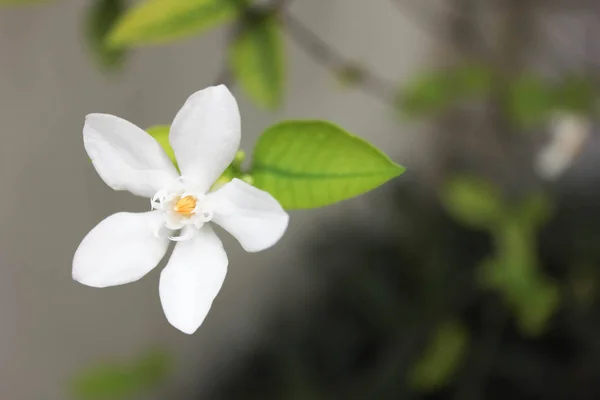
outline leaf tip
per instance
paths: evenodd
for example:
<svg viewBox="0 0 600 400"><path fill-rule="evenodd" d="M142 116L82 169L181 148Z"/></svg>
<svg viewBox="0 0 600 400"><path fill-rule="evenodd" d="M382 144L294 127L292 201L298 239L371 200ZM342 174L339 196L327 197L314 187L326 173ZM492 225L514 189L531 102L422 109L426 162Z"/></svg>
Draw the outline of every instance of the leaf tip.
<svg viewBox="0 0 600 400"><path fill-rule="evenodd" d="M402 175L406 172L406 167L405 167L390 160L391 166L390 171L391 171L389 180L391 180L398 177Z"/></svg>
<svg viewBox="0 0 600 400"><path fill-rule="evenodd" d="M115 27L108 33L104 41L104 45L105 45L107 49L114 50L121 50L127 47L127 37L123 35L120 23L117 23Z"/></svg>

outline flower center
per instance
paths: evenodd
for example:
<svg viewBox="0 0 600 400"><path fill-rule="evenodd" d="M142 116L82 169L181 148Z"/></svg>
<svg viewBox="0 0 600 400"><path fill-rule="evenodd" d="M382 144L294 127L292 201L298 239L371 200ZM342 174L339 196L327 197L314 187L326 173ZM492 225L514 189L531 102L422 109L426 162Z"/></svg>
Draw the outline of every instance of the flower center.
<svg viewBox="0 0 600 400"><path fill-rule="evenodd" d="M173 184L158 191L152 198L150 202L152 210L156 210L162 213L164 217L164 227L170 230L178 230L190 225L199 229L206 223L210 222L213 217L213 208L212 201L204 194L199 192L192 187L188 191L183 184L183 178L180 178ZM179 241L189 239L189 236L169 236L170 240ZM155 234L160 237L160 231Z"/></svg>
<svg viewBox="0 0 600 400"><path fill-rule="evenodd" d="M174 207L174 211L179 214L183 216L189 217L193 215L197 204L196 198L190 195L186 195L188 196L181 197L176 203Z"/></svg>

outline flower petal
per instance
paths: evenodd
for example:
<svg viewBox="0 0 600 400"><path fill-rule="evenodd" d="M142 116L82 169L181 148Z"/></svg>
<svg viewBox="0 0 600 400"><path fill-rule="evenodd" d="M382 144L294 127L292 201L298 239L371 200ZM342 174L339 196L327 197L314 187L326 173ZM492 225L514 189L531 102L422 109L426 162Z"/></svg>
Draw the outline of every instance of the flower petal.
<svg viewBox="0 0 600 400"><path fill-rule="evenodd" d="M163 224L163 216L157 211L142 213L116 213L103 220L85 236L74 255L72 275L75 280L83 284L94 287L103 287L119 285L139 280L159 263L168 248L169 242L167 238L160 238L155 234Z"/></svg>
<svg viewBox="0 0 600 400"><path fill-rule="evenodd" d="M197 185L196 189L204 193L209 189L233 160L240 144L240 116L236 100L224 85L220 85L199 91L189 97L173 121L170 132L170 142L174 150L181 173L184 177L192 179Z"/></svg>
<svg viewBox="0 0 600 400"><path fill-rule="evenodd" d="M151 197L159 190L178 177L177 171L160 145L148 134L140 128L129 122L116 116L104 114L89 114L86 118L83 130L84 146L98 173L107 185L116 190L127 190L136 195L147 197Z"/></svg>
<svg viewBox="0 0 600 400"><path fill-rule="evenodd" d="M182 230L182 236L193 235L189 240L178 242L167 265L161 274L159 288L160 297L163 309L167 319L173 326L185 333L190 334L194 333L203 322L215 298L222 286L227 271L228 259L221 242L209 225L205 225L199 230L189 225Z"/></svg>
<svg viewBox="0 0 600 400"><path fill-rule="evenodd" d="M289 217L278 202L268 193L238 179L234 179L215 192L208 195L213 206L214 215L212 221L220 225L235 237L247 252L256 252L266 249L274 245L283 235L288 225Z"/></svg>

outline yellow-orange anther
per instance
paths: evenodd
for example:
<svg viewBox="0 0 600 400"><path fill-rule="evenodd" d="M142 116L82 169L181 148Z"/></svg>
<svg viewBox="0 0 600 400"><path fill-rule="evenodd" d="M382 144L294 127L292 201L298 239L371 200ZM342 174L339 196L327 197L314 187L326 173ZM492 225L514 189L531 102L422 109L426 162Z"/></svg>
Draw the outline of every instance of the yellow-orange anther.
<svg viewBox="0 0 600 400"><path fill-rule="evenodd" d="M194 212L196 205L196 199L192 196L188 195L179 199L176 204L174 210L178 213L185 216L191 216Z"/></svg>

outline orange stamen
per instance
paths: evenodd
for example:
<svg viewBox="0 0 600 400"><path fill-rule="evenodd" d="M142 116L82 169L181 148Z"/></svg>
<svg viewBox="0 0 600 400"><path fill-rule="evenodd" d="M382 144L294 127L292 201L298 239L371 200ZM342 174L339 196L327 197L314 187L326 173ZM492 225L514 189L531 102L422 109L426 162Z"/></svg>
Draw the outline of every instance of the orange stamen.
<svg viewBox="0 0 600 400"><path fill-rule="evenodd" d="M195 197L189 195L179 199L176 204L174 208L175 212L188 217L194 214L194 211L196 207L196 201Z"/></svg>

